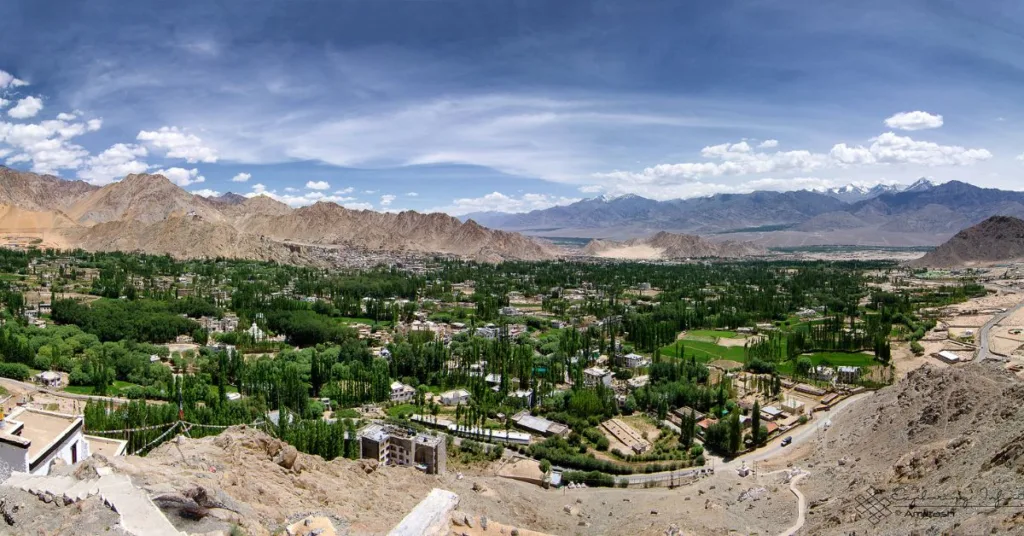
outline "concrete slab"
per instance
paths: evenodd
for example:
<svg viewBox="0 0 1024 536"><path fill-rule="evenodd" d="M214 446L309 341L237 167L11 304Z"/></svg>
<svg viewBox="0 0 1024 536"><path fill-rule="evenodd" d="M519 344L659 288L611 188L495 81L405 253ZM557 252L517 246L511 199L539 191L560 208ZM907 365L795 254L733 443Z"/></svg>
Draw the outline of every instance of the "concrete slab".
<svg viewBox="0 0 1024 536"><path fill-rule="evenodd" d="M423 500L395 527L389 532L389 536L442 536L450 533L450 515L457 507L459 503L459 497L455 493L436 488Z"/></svg>

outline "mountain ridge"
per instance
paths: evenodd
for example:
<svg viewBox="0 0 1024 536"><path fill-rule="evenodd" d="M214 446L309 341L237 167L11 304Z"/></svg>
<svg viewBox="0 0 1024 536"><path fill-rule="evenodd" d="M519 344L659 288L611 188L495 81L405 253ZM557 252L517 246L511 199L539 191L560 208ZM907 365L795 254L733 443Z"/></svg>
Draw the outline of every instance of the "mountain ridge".
<svg viewBox="0 0 1024 536"><path fill-rule="evenodd" d="M949 240L924 256L909 263L912 267L950 268L1012 261L1024 259L1024 220L1009 216L993 216L977 224L960 231Z"/></svg>
<svg viewBox="0 0 1024 536"><path fill-rule="evenodd" d="M440 254L493 262L509 259L526 260L555 259L561 252L554 245L514 233L486 228L473 221L465 223L442 213L422 214L410 211L396 214L351 210L331 202L318 202L310 206L294 208L263 194L250 197L232 194L209 198L189 193L161 175L135 174L103 187L0 167L0 233L10 238L22 235L42 235L48 245L96 250L120 250L172 255L181 258L219 256L301 263L304 249L321 247L371 251L381 253Z"/></svg>

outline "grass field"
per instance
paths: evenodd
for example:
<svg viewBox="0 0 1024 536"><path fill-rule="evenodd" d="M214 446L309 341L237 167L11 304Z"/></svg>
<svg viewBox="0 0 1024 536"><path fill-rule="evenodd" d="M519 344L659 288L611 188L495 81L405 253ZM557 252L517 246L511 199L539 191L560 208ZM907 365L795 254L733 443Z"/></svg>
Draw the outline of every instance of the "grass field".
<svg viewBox="0 0 1024 536"><path fill-rule="evenodd" d="M745 362L744 348L740 346L732 347L724 347L713 343L698 341L683 340L678 342L684 349L683 353L685 357L694 356L699 361L705 363L720 359L725 359L742 362ZM676 353L676 343L661 348L661 354L665 356L678 357Z"/></svg>
<svg viewBox="0 0 1024 536"><path fill-rule="evenodd" d="M842 366L855 366L862 367L866 373L868 368L875 366L881 366L881 363L876 360L873 355L860 353L830 352L817 352L810 354L805 354L806 357L810 357L813 365L818 366L826 362L831 366L835 367ZM788 361L778 365L778 371L782 374L792 376L794 368L794 361Z"/></svg>
<svg viewBox="0 0 1024 536"><path fill-rule="evenodd" d="M733 331L713 330L692 330L687 332L687 336L719 338L740 338L739 334Z"/></svg>
<svg viewBox="0 0 1024 536"><path fill-rule="evenodd" d="M411 404L400 404L386 409L387 413L390 417L399 418L403 416L411 415L419 412L418 406Z"/></svg>
<svg viewBox="0 0 1024 536"><path fill-rule="evenodd" d="M64 391L72 394L91 395L93 391L93 386L65 386ZM138 384L117 380L114 380L110 395L115 395L127 388L140 386Z"/></svg>

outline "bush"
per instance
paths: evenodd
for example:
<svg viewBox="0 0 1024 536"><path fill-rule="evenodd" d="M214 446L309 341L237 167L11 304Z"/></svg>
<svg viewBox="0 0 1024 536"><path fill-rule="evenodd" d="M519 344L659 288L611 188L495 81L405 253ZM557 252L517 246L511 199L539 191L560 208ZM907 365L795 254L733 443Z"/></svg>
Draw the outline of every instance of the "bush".
<svg viewBox="0 0 1024 536"><path fill-rule="evenodd" d="M21 381L27 380L31 375L31 370L27 365L19 363L0 363L0 377L8 378Z"/></svg>
<svg viewBox="0 0 1024 536"><path fill-rule="evenodd" d="M567 471L562 474L562 481L565 483L584 483L588 486L609 487L614 487L615 483L615 478L611 475L597 471L584 472L582 471Z"/></svg>
<svg viewBox="0 0 1024 536"><path fill-rule="evenodd" d="M911 351L917 356L922 356L925 352L924 347L916 340L911 342L910 347Z"/></svg>

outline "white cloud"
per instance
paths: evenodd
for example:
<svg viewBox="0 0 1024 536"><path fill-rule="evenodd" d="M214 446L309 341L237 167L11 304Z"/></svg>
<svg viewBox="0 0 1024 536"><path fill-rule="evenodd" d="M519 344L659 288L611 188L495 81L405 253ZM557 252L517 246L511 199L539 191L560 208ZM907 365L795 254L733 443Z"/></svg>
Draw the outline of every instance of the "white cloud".
<svg viewBox="0 0 1024 536"><path fill-rule="evenodd" d="M354 192L354 188L352 187L347 187L340 190L333 192L337 195L346 195L350 194Z"/></svg>
<svg viewBox="0 0 1024 536"><path fill-rule="evenodd" d="M545 194L528 193L518 197L508 195L498 192L493 192L477 198L464 198L454 199L451 205L434 209L433 211L447 213L453 215L462 215L475 212L490 211L511 212L518 213L549 208L558 205L566 205L581 200L577 198L571 198Z"/></svg>
<svg viewBox="0 0 1024 536"><path fill-rule="evenodd" d="M779 144L778 140L773 139L769 139L761 142L758 146L758 148L776 148Z"/></svg>
<svg viewBox="0 0 1024 536"><path fill-rule="evenodd" d="M292 187L285 187L284 190L286 192L292 193L300 191L299 190L299 189Z"/></svg>
<svg viewBox="0 0 1024 536"><path fill-rule="evenodd" d="M76 114L63 112L57 115L56 119L63 121L72 121L77 118Z"/></svg>
<svg viewBox="0 0 1024 536"><path fill-rule="evenodd" d="M363 193L367 195L372 195L377 193L379 191L377 190L364 190Z"/></svg>
<svg viewBox="0 0 1024 536"><path fill-rule="evenodd" d="M205 182L205 177L199 174L199 170L195 168L191 169L186 169L178 167L172 167L170 168L158 170L153 174L162 175L168 179L173 183L181 187L185 187L194 184Z"/></svg>
<svg viewBox="0 0 1024 536"><path fill-rule="evenodd" d="M91 119L87 121L87 130L91 132L91 131L95 131L99 130L102 126L102 118L97 118L95 119Z"/></svg>
<svg viewBox="0 0 1024 536"><path fill-rule="evenodd" d="M407 192L405 195L408 197L418 197L419 195L419 193L415 192Z"/></svg>
<svg viewBox="0 0 1024 536"><path fill-rule="evenodd" d="M95 185L106 185L121 179L130 174L144 173L150 166L139 159L148 156L146 148L140 145L124 144L119 143L112 146L98 155L90 157L86 162L84 168L78 171L78 178Z"/></svg>
<svg viewBox="0 0 1024 536"><path fill-rule="evenodd" d="M330 188L329 182L323 181L308 181L305 186L309 189L316 190L326 190Z"/></svg>
<svg viewBox="0 0 1024 536"><path fill-rule="evenodd" d="M388 207L398 197L391 194L385 194L380 197L380 205L383 207Z"/></svg>
<svg viewBox="0 0 1024 536"><path fill-rule="evenodd" d="M351 209L362 210L360 209L373 210L372 204L358 201L357 198L340 195L329 195L317 190L307 192L300 194L289 193L287 187L285 194L280 194L275 190L268 190L264 184L258 183L252 185L252 192L243 195L250 198L259 195L264 195L293 207L297 207L309 205L319 202L332 202Z"/></svg>
<svg viewBox="0 0 1024 536"><path fill-rule="evenodd" d="M919 141L889 132L872 139L870 146L849 146L843 143L835 145L830 152L830 156L840 165L899 164L912 164L928 166L958 166L969 165L993 158L992 153L985 149L973 149L960 146L947 146L931 142Z"/></svg>
<svg viewBox="0 0 1024 536"><path fill-rule="evenodd" d="M245 182L251 179L252 175L244 172L240 172L230 179L233 182Z"/></svg>
<svg viewBox="0 0 1024 536"><path fill-rule="evenodd" d="M590 194L595 194L604 191L604 186L600 185L586 185L578 188L581 193Z"/></svg>
<svg viewBox="0 0 1024 536"><path fill-rule="evenodd" d="M1020 161L1024 161L1024 152L1016 157L1016 160Z"/></svg>
<svg viewBox="0 0 1024 536"><path fill-rule="evenodd" d="M210 189L202 189L198 190L194 190L189 193L196 195L209 198L214 197L219 197L221 194L221 192Z"/></svg>
<svg viewBox="0 0 1024 536"><path fill-rule="evenodd" d="M0 98L0 108L2 108L8 105L11 101L3 98Z"/></svg>
<svg viewBox="0 0 1024 536"><path fill-rule="evenodd" d="M28 83L22 80L18 79L6 71L0 70L0 89L4 89L10 87L18 87L28 85Z"/></svg>
<svg viewBox="0 0 1024 536"><path fill-rule="evenodd" d="M204 145L201 138L175 126L165 126L155 131L140 131L136 139L145 142L154 147L165 150L167 158L178 158L185 159L187 163L215 163L218 159L217 151Z"/></svg>
<svg viewBox="0 0 1024 536"><path fill-rule="evenodd" d="M19 100L16 105L9 109L7 113L10 117L18 119L24 119L33 117L39 113L43 108L43 101L39 97L29 96Z"/></svg>
<svg viewBox="0 0 1024 536"><path fill-rule="evenodd" d="M885 125L894 129L911 131L940 128L943 124L943 116L932 114L923 111L900 112L884 120Z"/></svg>
<svg viewBox="0 0 1024 536"><path fill-rule="evenodd" d="M14 154L5 161L9 165L20 163L31 163L31 170L38 173L54 174L63 169L77 169L83 165L85 159L89 156L89 152L80 146L69 142L73 138L79 136L88 131L87 123L71 123L58 119L41 121L37 123L12 123L0 121L0 144L6 144L8 154Z"/></svg>

